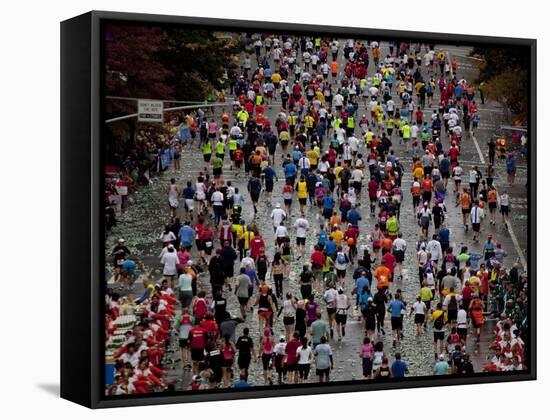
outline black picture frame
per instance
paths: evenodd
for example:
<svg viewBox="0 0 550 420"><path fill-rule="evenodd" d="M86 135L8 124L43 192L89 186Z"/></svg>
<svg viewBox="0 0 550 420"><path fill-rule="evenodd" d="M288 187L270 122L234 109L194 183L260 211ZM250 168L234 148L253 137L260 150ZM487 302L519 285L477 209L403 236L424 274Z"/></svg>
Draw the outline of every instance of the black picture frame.
<svg viewBox="0 0 550 420"><path fill-rule="evenodd" d="M61 23L61 397L91 408L99 408L174 403L377 390L531 380L536 379L536 128L536 40L510 38L343 27L157 15L92 11ZM416 377L388 383L367 383L356 381L281 387L267 389L260 387L244 390L227 390L207 391L195 394L176 393L141 396L105 397L103 388L104 354L102 307L102 286L104 251L102 212L102 160L101 156L102 114L102 25L108 22L165 25L184 25L188 27L253 32L320 33L343 36L372 37L383 40L393 38L473 45L487 44L528 47L530 51L529 73L530 81L529 103L528 210L529 246L528 259L530 283L529 292L529 369L522 373L475 374L469 377Z"/></svg>

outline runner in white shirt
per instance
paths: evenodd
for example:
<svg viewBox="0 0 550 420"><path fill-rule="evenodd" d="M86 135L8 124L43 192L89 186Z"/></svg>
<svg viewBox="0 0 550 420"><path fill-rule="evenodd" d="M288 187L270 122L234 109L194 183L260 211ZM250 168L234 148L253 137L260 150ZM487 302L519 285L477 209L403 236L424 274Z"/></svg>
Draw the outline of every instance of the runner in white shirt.
<svg viewBox="0 0 550 420"><path fill-rule="evenodd" d="M275 62L278 62L280 59L282 52L280 48L275 48L273 51L273 58Z"/></svg>
<svg viewBox="0 0 550 420"><path fill-rule="evenodd" d="M338 293L334 286L335 285L330 285L330 287L325 291L324 295L324 299L326 303L327 313L329 320L330 337L333 338L334 332L334 328L336 323L335 319L336 311L336 305L337 301Z"/></svg>
<svg viewBox="0 0 550 420"><path fill-rule="evenodd" d="M455 183L455 187L453 191L456 195L457 204L458 202L460 191L460 186L462 178L463 170L458 164L457 166L455 166L452 172L452 176Z"/></svg>
<svg viewBox="0 0 550 420"><path fill-rule="evenodd" d="M426 248L427 252L430 253L432 262L435 270L436 269L437 270L439 260L442 260L443 256L442 249L440 242L437 240L437 236L433 234L432 240L429 241Z"/></svg>
<svg viewBox="0 0 550 420"><path fill-rule="evenodd" d="M472 241L477 242L479 237L479 233L481 228L481 220L482 210L478 207L478 203L476 199L473 205L470 212L470 220L472 225L473 235Z"/></svg>
<svg viewBox="0 0 550 420"><path fill-rule="evenodd" d="M339 145L341 145L344 143L345 139L346 132L344 128L340 127L339 128L335 130L336 137L338 141Z"/></svg>
<svg viewBox="0 0 550 420"><path fill-rule="evenodd" d="M391 99L386 102L386 106L387 112L390 116L394 113L395 109L395 102Z"/></svg>
<svg viewBox="0 0 550 420"><path fill-rule="evenodd" d="M353 183L361 183L363 178L364 177L363 172L360 168L357 168L352 171L351 179Z"/></svg>
<svg viewBox="0 0 550 420"><path fill-rule="evenodd" d="M310 160L305 156L304 156L299 160L298 165L301 170L309 170L309 169L311 166Z"/></svg>
<svg viewBox="0 0 550 420"><path fill-rule="evenodd" d="M303 217L299 217L295 222L294 226L296 230L296 244L300 252L300 258L304 258L305 250L306 236L310 226L308 220Z"/></svg>
<svg viewBox="0 0 550 420"><path fill-rule="evenodd" d="M427 308L426 304L422 301L420 296L417 296L415 301L412 305L410 313L411 317L414 313L414 322L416 326L416 335L419 336L423 335L423 327L425 319L427 312Z"/></svg>
<svg viewBox="0 0 550 420"><path fill-rule="evenodd" d="M346 162L350 163L352 159L352 151L350 146L349 143L345 142L343 146L343 158L344 162Z"/></svg>
<svg viewBox="0 0 550 420"><path fill-rule="evenodd" d="M337 108L337 111L340 106L340 108L343 106L344 98L340 93L338 93L334 96L333 101L334 106Z"/></svg>
<svg viewBox="0 0 550 420"><path fill-rule="evenodd" d="M354 156L355 156L358 151L359 145L359 140L353 135L348 138L348 144L350 145L353 157Z"/></svg>
<svg viewBox="0 0 550 420"><path fill-rule="evenodd" d="M277 228L287 217L286 213L281 207L279 203L277 203L271 213L271 217L273 224L273 228L275 232Z"/></svg>
<svg viewBox="0 0 550 420"><path fill-rule="evenodd" d="M340 287L338 290L338 295L336 299L336 321L337 327L338 341L341 341L343 336L345 336L345 327L347 320L347 316L350 305L348 296L344 292L344 290Z"/></svg>
<svg viewBox="0 0 550 420"><path fill-rule="evenodd" d="M212 205L214 212L214 222L216 226L220 224L223 211L224 197L223 193L217 189L216 191L212 193L211 200Z"/></svg>
<svg viewBox="0 0 550 420"><path fill-rule="evenodd" d="M457 313L457 332L458 334L464 341L466 344L468 325L468 317L467 313L465 309L459 305L459 309Z"/></svg>
<svg viewBox="0 0 550 420"><path fill-rule="evenodd" d="M324 176L328 171L329 167L329 163L327 161L323 161L322 158L320 161L319 159L318 168L320 173Z"/></svg>
<svg viewBox="0 0 550 420"><path fill-rule="evenodd" d="M418 136L419 129L416 123L414 123L411 127L411 138L414 140L416 140Z"/></svg>
<svg viewBox="0 0 550 420"><path fill-rule="evenodd" d="M230 136L233 138L237 138L241 136L242 135L242 131L240 127L236 124L231 128L230 132Z"/></svg>
<svg viewBox="0 0 550 420"><path fill-rule="evenodd" d="M507 190L503 190L501 194L497 196L500 209L502 215L502 219L503 225L507 228L508 219L510 208L510 198L507 192Z"/></svg>
<svg viewBox="0 0 550 420"><path fill-rule="evenodd" d="M313 54L312 56L311 54L311 63L314 68L316 67L319 61L319 56L317 54Z"/></svg>
<svg viewBox="0 0 550 420"><path fill-rule="evenodd" d="M299 376L298 383L307 383L312 360L313 360L313 352L311 348L307 344L307 338L302 336L302 345L297 349L296 354L298 358L298 368Z"/></svg>
<svg viewBox="0 0 550 420"><path fill-rule="evenodd" d="M277 227L275 231L275 236L277 240L277 241L282 243L282 239L288 237L288 231L287 229L281 221L281 224L278 226Z"/></svg>

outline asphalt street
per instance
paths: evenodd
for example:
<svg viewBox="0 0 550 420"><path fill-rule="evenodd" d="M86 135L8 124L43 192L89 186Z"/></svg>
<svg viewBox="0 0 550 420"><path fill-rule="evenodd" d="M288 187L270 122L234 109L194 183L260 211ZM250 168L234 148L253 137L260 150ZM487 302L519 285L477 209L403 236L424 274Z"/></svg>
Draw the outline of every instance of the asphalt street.
<svg viewBox="0 0 550 420"><path fill-rule="evenodd" d="M172 176L182 185L188 180L194 181L203 168L201 152L196 144L185 146L180 171L174 171L172 167L154 179L152 185L131 195L129 207L107 239L107 254L119 237L125 237L142 271L153 270L155 278L161 278L161 267L158 256L160 249L158 237L169 216L166 204L166 186ZM522 261L527 254L526 162L519 158L516 185L508 188L512 203L511 223L508 229L499 224L490 227L486 222L482 232L482 239L490 232L507 252L505 265L510 266L517 261ZM404 266L408 273L403 280L392 285L403 290L405 301L412 303L419 289L417 277L415 244L418 239L419 231L408 185L413 181L410 170L412 161L394 132L392 139L395 152L401 158L406 170L403 181L404 198L400 217L401 231L408 245ZM509 118L497 102L488 101L483 106L477 97L481 122L475 138L466 134L463 139L460 161L465 170L471 165L478 165L484 173L487 159L487 141L496 134L501 124L510 124ZM346 337L340 342L332 341L335 369L331 375L331 380L362 379L361 362L358 355L364 332L358 316L354 315L350 319ZM416 337L413 319L407 315L405 319L405 335L398 347L409 366L410 376L433 374L434 355L431 329L422 337ZM269 216L273 203L282 202L282 188L284 180L278 150L276 169L280 176L275 186L271 203L262 195L256 217L249 200L244 204L243 215L247 223L254 221L258 226L267 245L266 254L272 257L274 240ZM473 253L482 253L483 242L476 244L472 242L472 234L463 232L460 208L455 206L451 194L447 196L447 223L451 230L451 242L457 247L465 243ZM468 57L470 48L438 45L436 49L443 49L458 60L457 77L473 80L477 73L476 61ZM182 369L176 342L174 338L167 377L167 383L174 383L177 389L184 389L190 382L190 373ZM477 370L486 362L489 352L487 345L492 338L490 321L484 328L481 345L477 348L470 343L468 347ZM360 210L363 217L360 223L360 246L368 245L366 235L372 231L376 219L368 217L368 202L363 201ZM312 227L307 239L306 248L310 252L317 241L318 217L316 208L307 207L306 215ZM302 261L294 261L284 288L299 296L299 287L296 279L301 269ZM236 177L229 169L229 160L225 159L224 178L242 191L246 191L247 176ZM498 189L507 184L504 162L496 161L495 183ZM256 345L258 341L257 317L253 316L237 329L238 336L245 325L249 327ZM253 384L263 385L261 363L251 368L250 379ZM234 294L227 293L229 313L238 315L238 302ZM266 115L273 123L279 111L279 106L266 107ZM391 335L380 337L391 357ZM205 289L209 289L208 274L200 276L199 282ZM284 331L280 321L275 324L275 338ZM291 222L299 215L298 205L294 202ZM131 293L136 297L142 290L142 286L138 283ZM388 53L388 45L382 41L382 58ZM347 275L346 288L349 292L352 287L351 276ZM443 135L444 148L448 150L449 140ZM439 102L439 92L435 92L434 107ZM358 115L365 114L364 105L360 105ZM339 53L340 67L344 65L343 54ZM424 111L427 117L434 111L427 107ZM369 65L369 75L373 75L373 61ZM294 245L294 229L289 229ZM183 206L177 209L183 217ZM221 109L216 109L216 116L220 115Z"/></svg>

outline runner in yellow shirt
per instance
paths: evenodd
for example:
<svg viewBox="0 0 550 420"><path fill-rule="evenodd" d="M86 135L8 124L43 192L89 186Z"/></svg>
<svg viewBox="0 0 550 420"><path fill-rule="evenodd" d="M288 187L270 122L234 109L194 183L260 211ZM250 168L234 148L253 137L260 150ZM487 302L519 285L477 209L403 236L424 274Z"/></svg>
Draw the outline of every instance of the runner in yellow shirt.
<svg viewBox="0 0 550 420"><path fill-rule="evenodd" d="M305 213L305 208L307 201L308 192L307 191L307 184L305 180L305 177L302 175L296 186L296 189L298 198L300 205L300 209L302 217Z"/></svg>
<svg viewBox="0 0 550 420"><path fill-rule="evenodd" d="M318 161L320 157L320 156L317 150L313 149L306 152L306 157L310 160L311 170L314 171L317 169Z"/></svg>

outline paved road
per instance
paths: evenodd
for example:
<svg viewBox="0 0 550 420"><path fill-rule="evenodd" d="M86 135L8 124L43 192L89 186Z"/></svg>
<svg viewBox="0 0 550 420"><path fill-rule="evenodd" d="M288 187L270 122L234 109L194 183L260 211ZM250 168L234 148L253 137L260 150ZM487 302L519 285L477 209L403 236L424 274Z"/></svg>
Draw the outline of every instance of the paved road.
<svg viewBox="0 0 550 420"><path fill-rule="evenodd" d="M196 162L202 162L202 155L196 146L191 145L185 148L180 171L175 172L171 168L154 180L153 185L133 195L128 210L107 240L108 249L118 237L127 238L128 244L138 254L137 259L143 270L154 268L156 277L160 277L160 265L157 257L159 249L158 236L168 218L165 188L170 178L175 176L179 183L194 179L203 168ZM404 177L404 198L401 215L401 230L409 247L405 261L405 267L409 274L403 281L394 283L394 288L402 288L406 302L412 302L418 291L415 256L413 251L419 232L407 186L412 180L410 172L410 161L394 133L392 140L397 155L402 156L407 172ZM509 266L519 258L518 250L526 251L526 210L523 185L526 181L526 171L520 168L517 180L517 185L511 188L513 215L513 230L518 238L516 247L509 231L499 225L484 228L484 234L491 232L509 254L505 262ZM335 356L335 370L332 375L332 380L361 379L361 366L358 353L363 335L363 329L357 317L351 317L347 333L343 342L331 341ZM468 164L475 164L483 168L482 160L486 158L486 142L505 119L504 113L497 103L489 102L480 106L481 122L476 138L480 151L471 137L465 136L460 161ZM411 375L430 375L433 369L433 349L431 329L424 337L415 338L413 320L407 316L405 320L405 336L398 348L409 365ZM267 255L273 256L273 236L269 216L271 209L270 203L262 197L256 218L250 204L245 204L243 211L244 219L248 222L255 221L267 243ZM451 241L457 245L467 244L473 252L481 253L482 244L472 244L471 235L463 232L460 211L448 200L448 224L452 232ZM458 78L473 79L477 71L473 61L468 56L469 48L437 46L455 56L458 61ZM189 373L183 371L177 351L172 353L174 361L168 374L168 382L173 382L178 390L186 387L189 382ZM492 339L489 322L483 332L479 352L469 345L468 350L473 354L477 371L488 356L487 343ZM367 245L366 234L372 231L375 220L368 217L368 206L365 202L362 213L360 245ZM307 240L306 249L311 250L316 240L317 210L309 207L306 214L314 228ZM296 278L301 269L301 262L292 262L290 278L284 287L299 295ZM245 192L247 178L242 176L238 178L229 172L227 161L223 178ZM282 184L284 177L280 176L281 181L275 184L272 203L282 202ZM234 315L238 315L238 304L234 294L227 294L228 310ZM256 384L263 384L260 365L251 368L251 381ZM502 163L497 162L496 181L497 187L505 183L505 175ZM256 317L250 317L246 324L253 333L253 339L258 342ZM273 122L279 110L276 105L265 113ZM386 350L390 350L391 337L378 337L384 342ZM284 331L280 320L275 327L275 338ZM209 288L207 276L201 276L200 281L205 288ZM387 45L382 42L382 58L388 53ZM292 219L297 216L298 206L294 203ZM351 278L346 279L347 290L351 290ZM448 139L443 138L445 149L450 145ZM366 113L362 104L357 114ZM136 284L135 295L141 291L140 286ZM428 116L433 111L426 107L425 112ZM434 104L438 102L440 96L436 93ZM373 69L372 61L369 67L369 76ZM240 335L244 324L236 332ZM340 53L340 66L344 64ZM277 171L281 174L281 167L276 167ZM293 240L294 232L289 228ZM172 350L177 349L174 341Z"/></svg>

